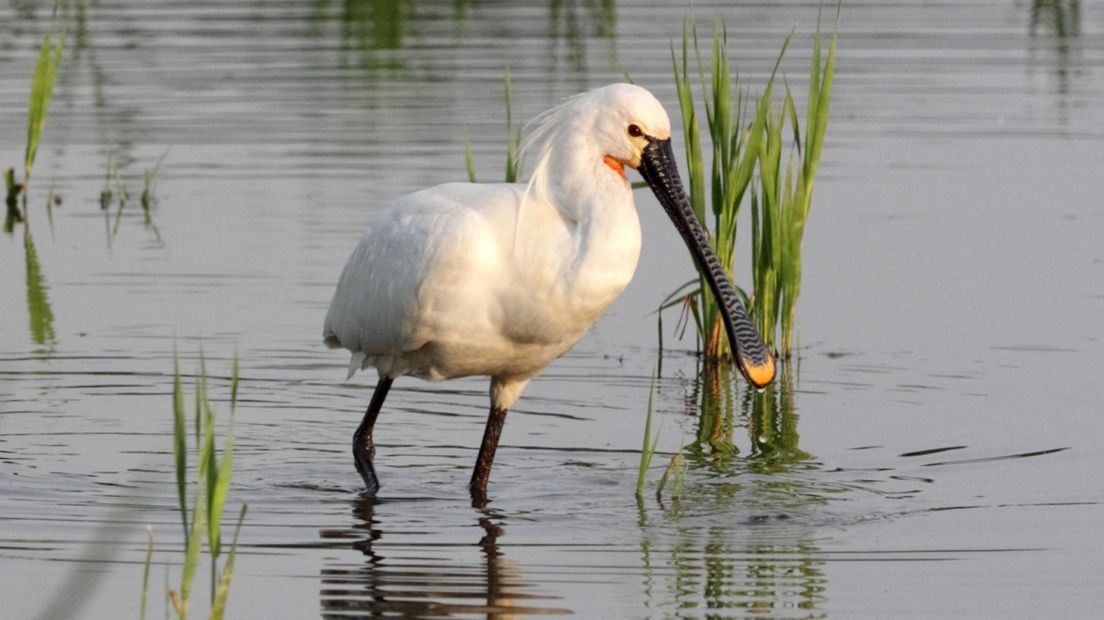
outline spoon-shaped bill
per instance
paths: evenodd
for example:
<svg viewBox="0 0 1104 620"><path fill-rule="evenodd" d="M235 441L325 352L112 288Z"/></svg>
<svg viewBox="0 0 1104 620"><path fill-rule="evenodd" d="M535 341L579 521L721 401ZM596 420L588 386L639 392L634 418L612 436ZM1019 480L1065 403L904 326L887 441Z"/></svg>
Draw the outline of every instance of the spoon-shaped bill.
<svg viewBox="0 0 1104 620"><path fill-rule="evenodd" d="M649 144L643 151L638 171L648 184L682 236L720 305L721 312L732 350L741 374L753 385L760 388L770 383L775 376L775 363L763 340L752 324L740 297L736 294L693 211L683 189L669 139L659 139L648 137Z"/></svg>

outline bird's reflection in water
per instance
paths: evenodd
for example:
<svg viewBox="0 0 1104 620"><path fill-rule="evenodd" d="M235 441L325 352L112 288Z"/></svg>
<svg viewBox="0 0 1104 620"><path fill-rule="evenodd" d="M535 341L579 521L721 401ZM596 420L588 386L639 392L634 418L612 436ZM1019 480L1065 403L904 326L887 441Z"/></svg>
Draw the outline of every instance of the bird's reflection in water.
<svg viewBox="0 0 1104 620"><path fill-rule="evenodd" d="M504 534L505 515L487 507L486 502L473 502L474 518L479 527L471 541L444 541L439 537L407 531L390 530L381 523L377 511L383 504L376 498L364 495L353 502L354 523L348 529L322 529L320 537L332 541L349 540L349 548L361 552L353 560L345 553L322 568L321 615L326 618L366 617L370 616L435 617L484 615L488 618L504 619L533 614L547 615L570 614L570 610L539 606L536 601L546 598L532 593L533 586L525 582L519 565L505 557L499 541ZM418 542L419 537L430 540L426 543Z"/></svg>

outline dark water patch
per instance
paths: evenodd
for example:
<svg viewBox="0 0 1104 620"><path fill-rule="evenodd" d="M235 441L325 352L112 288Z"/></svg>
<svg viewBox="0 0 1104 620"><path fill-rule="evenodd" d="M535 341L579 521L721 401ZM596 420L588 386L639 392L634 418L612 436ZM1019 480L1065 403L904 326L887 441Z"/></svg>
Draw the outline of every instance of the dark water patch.
<svg viewBox="0 0 1104 620"><path fill-rule="evenodd" d="M922 465L927 467L981 463L1014 459L1028 458L1053 454L1065 451L1071 449L1068 447L1062 447L1043 450L1004 455L990 457L986 457L927 463Z"/></svg>
<svg viewBox="0 0 1104 620"><path fill-rule="evenodd" d="M928 449L906 452L898 455L899 457L906 458L920 456L925 456L938 453L957 450L966 449L968 446L949 446L947 447L932 448Z"/></svg>

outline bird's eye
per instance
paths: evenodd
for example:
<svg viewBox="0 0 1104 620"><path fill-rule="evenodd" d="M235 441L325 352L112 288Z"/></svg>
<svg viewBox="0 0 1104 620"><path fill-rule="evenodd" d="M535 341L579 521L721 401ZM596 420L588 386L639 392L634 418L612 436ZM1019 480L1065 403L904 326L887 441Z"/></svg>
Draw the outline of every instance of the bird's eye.
<svg viewBox="0 0 1104 620"><path fill-rule="evenodd" d="M634 138L638 138L643 136L643 132L639 126L635 124L630 124L627 129L628 135Z"/></svg>

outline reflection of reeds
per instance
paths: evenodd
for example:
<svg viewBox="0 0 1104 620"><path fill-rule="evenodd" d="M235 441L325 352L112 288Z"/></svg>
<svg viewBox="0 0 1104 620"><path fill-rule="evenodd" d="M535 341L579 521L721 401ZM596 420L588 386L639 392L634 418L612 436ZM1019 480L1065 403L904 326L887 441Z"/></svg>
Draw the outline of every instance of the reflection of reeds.
<svg viewBox="0 0 1104 620"><path fill-rule="evenodd" d="M822 487L801 473L817 465L809 463L814 457L798 449L795 367L783 363L776 381L762 391L738 391L738 375L730 366L703 362L691 399L700 411L698 441L684 448L689 469L687 487L681 494L672 489L669 506L657 498L659 513L651 513L638 498L641 562L645 576L644 591L649 604L725 611L725 615L772 615L815 618L826 616L827 584L823 558L810 529L802 525L812 506L824 503ZM751 448L740 454L736 443L744 441L734 430L745 425ZM677 477L680 465L676 456L668 470Z"/></svg>
<svg viewBox="0 0 1104 620"><path fill-rule="evenodd" d="M751 448L745 459L756 470L762 464L787 466L813 458L798 448L797 416L793 365L783 364L777 381L761 390L746 390L738 397L737 386L730 367L704 363L701 379L700 412L697 451L700 456L709 456L713 467L727 466L738 451L734 434L738 407L738 417L746 426Z"/></svg>
<svg viewBox="0 0 1104 620"><path fill-rule="evenodd" d="M709 237L720 262L731 278L733 272L738 213L746 195L751 198L753 234L752 263L756 291L750 308L767 346L780 347L784 358L791 353L794 311L800 284L800 247L827 122L836 46L834 35L825 65L821 70L821 35L817 30L810 82L805 139L801 136L795 104L788 88L781 110L774 109L773 79L791 38L787 37L766 88L754 105L754 117L746 120L743 115L748 106L747 95L730 79L725 26L721 21L714 26L711 71L705 109L713 156L707 174L689 66L689 40L693 37L700 79L704 86L706 80L696 35L684 24L681 66L672 47L672 61L687 148L687 173L690 202L698 218L709 230ZM673 292L660 308L682 305L694 322L707 359L716 360L730 355L719 309L703 279L699 278L697 289L683 293L692 283ZM804 156L795 174L792 156L784 174L780 176L780 158L787 120L797 149ZM781 339L774 336L781 317ZM752 182L758 170L759 188Z"/></svg>
<svg viewBox="0 0 1104 620"><path fill-rule="evenodd" d="M221 527L222 515L232 476L233 450L233 421L238 389L238 362L235 354L231 375L230 418L221 459L217 455L215 436L215 415L208 396L208 381L205 361L201 353L200 366L195 385L194 436L197 459L195 470L195 490L190 512L188 502L188 461L185 399L178 363L174 357L173 415L173 442L174 464L179 507L185 544L185 554L179 590L170 590L169 595L178 618L186 618L193 581L200 561L204 532L211 561L211 618L222 618L228 595L236 552L238 535L247 507L242 506L228 557L220 572L218 563L222 550Z"/></svg>
<svg viewBox="0 0 1104 620"><path fill-rule="evenodd" d="M104 211L109 243L118 232L124 211L131 197L113 153L109 158L105 175L105 185L99 196L101 209ZM158 176L169 151L168 148L156 161L153 168L147 169L143 175L143 189L139 199L143 210L144 224L155 236L159 243L161 239L160 232L153 220L152 208L156 200L154 190ZM111 207L113 203L117 204L114 215L114 223L111 222Z"/></svg>
<svg viewBox="0 0 1104 620"><path fill-rule="evenodd" d="M53 315L47 294L47 288L30 231L25 228L23 234L26 262L26 278L28 311L30 322L30 331L32 339L37 345L50 346L55 342L56 336L53 324Z"/></svg>
<svg viewBox="0 0 1104 620"><path fill-rule="evenodd" d="M795 382L792 365L783 364L780 379L763 390L747 391L741 404L743 416L747 421L747 433L751 443L751 450L748 457L752 469L761 473L781 471L786 471L795 464L813 459L812 455L799 449L798 419L795 395Z"/></svg>

